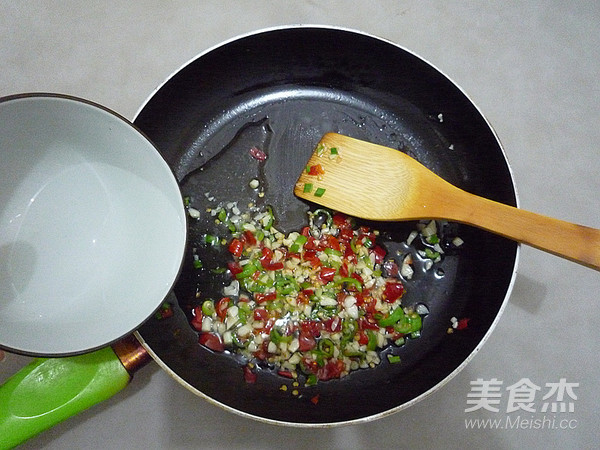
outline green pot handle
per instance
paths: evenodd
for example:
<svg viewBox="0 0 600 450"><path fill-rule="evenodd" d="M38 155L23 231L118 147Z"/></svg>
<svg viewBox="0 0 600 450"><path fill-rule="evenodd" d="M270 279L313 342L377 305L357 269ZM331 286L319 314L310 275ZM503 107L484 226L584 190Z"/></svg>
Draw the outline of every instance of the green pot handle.
<svg viewBox="0 0 600 450"><path fill-rule="evenodd" d="M0 449L11 448L68 418L114 395L129 383L131 377L112 347L106 348L82 355L59 358L42 358L34 360L6 381L0 388Z"/></svg>

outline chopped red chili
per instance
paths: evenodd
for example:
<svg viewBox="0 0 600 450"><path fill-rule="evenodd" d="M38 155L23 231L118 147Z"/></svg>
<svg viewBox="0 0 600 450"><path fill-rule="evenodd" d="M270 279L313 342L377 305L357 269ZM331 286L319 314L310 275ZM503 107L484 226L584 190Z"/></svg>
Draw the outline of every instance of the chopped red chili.
<svg viewBox="0 0 600 450"><path fill-rule="evenodd" d="M323 175L325 172L323 168L320 164L309 166L308 175L316 176Z"/></svg>
<svg viewBox="0 0 600 450"><path fill-rule="evenodd" d="M267 157L266 153L257 147L252 147L249 151L250 155L255 159L259 161L264 161L268 158Z"/></svg>
<svg viewBox="0 0 600 450"><path fill-rule="evenodd" d="M456 329L458 330L462 330L468 327L468 323L470 320L470 318L463 318L459 320L458 321Z"/></svg>

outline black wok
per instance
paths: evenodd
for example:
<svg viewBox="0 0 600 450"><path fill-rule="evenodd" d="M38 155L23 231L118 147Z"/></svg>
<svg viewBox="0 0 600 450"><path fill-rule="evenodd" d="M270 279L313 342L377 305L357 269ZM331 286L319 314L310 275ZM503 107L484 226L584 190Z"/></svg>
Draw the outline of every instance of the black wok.
<svg viewBox="0 0 600 450"><path fill-rule="evenodd" d="M206 233L219 233L213 218L204 211L219 201L255 202L274 207L278 228L287 232L299 229L306 221L306 212L313 206L293 197L293 184L322 134L332 131L396 148L411 155L445 179L467 191L515 206L517 201L510 170L497 137L481 113L454 83L423 59L392 43L353 31L315 27L295 27L268 30L241 37L207 51L176 72L150 97L133 122L152 140L175 172L184 195L192 197L192 205L202 213L200 220L189 220L188 257L174 291L178 301L174 316L165 320L151 319L138 330L138 338L162 367L193 392L231 411L268 422L320 426L370 420L404 408L431 393L450 379L473 357L498 321L512 285L518 253L518 244L469 226L450 224L450 229L466 242L431 271L419 271L406 285L405 304L425 303L429 308L421 338L412 340L397 351L403 363L391 365L384 360L376 369L354 371L348 376L309 387L298 386L298 395L292 395L292 381L266 369L259 372L256 383L246 383L242 372L244 362L229 355L214 353L198 344L198 334L189 326L190 309L197 304L197 288L206 296L217 297L228 275L211 273L211 267L224 266L230 257L225 246L203 250L204 269L193 268L192 247L203 248L201 242ZM396 243L404 240L415 224L378 224L372 225L389 234ZM452 317L469 317L468 328L448 335ZM259 163L247 151L256 145L268 154L267 162ZM266 189L262 199L246 184L257 177ZM368 184L370 173L356 182ZM311 401L318 394L318 404Z"/></svg>

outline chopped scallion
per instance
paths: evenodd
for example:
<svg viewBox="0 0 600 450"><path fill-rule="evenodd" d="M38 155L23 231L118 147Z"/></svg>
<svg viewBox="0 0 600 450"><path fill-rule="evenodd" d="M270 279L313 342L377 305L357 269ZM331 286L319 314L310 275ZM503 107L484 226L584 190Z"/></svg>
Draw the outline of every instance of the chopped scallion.
<svg viewBox="0 0 600 450"><path fill-rule="evenodd" d="M434 251L429 248L425 248L425 256L433 260L437 259L440 255L439 252Z"/></svg>
<svg viewBox="0 0 600 450"><path fill-rule="evenodd" d="M314 385L317 384L318 380L317 376L314 374L309 374L306 379L306 381L305 385L308 386Z"/></svg>
<svg viewBox="0 0 600 450"><path fill-rule="evenodd" d="M393 364L396 364L401 362L401 358L399 357L401 356L388 354L387 357L388 361Z"/></svg>
<svg viewBox="0 0 600 450"><path fill-rule="evenodd" d="M204 239L206 244L213 245L219 245L220 240L218 236L210 235L211 234L206 234Z"/></svg>
<svg viewBox="0 0 600 450"><path fill-rule="evenodd" d="M426 241L432 245L440 242L440 240L436 233L426 237Z"/></svg>

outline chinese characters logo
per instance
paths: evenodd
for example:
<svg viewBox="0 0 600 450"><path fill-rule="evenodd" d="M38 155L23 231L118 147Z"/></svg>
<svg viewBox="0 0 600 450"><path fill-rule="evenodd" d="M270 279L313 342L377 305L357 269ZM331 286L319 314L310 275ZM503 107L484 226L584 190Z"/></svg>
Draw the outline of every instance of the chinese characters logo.
<svg viewBox="0 0 600 450"><path fill-rule="evenodd" d="M496 378L488 379L479 378L470 382L470 391L467 395L465 413L470 413L480 410L485 410L496 413L502 411L508 414L518 412L518 417L507 416L505 421L497 420L465 420L467 428L527 428L571 429L577 427L577 419L563 419L564 415L575 412L575 402L577 398L576 389L579 388L579 383L568 382L566 378L561 378L555 382L548 382L541 386L534 383L528 378L523 378L512 384L505 387L503 381ZM529 416L522 416L523 413L529 413Z"/></svg>

